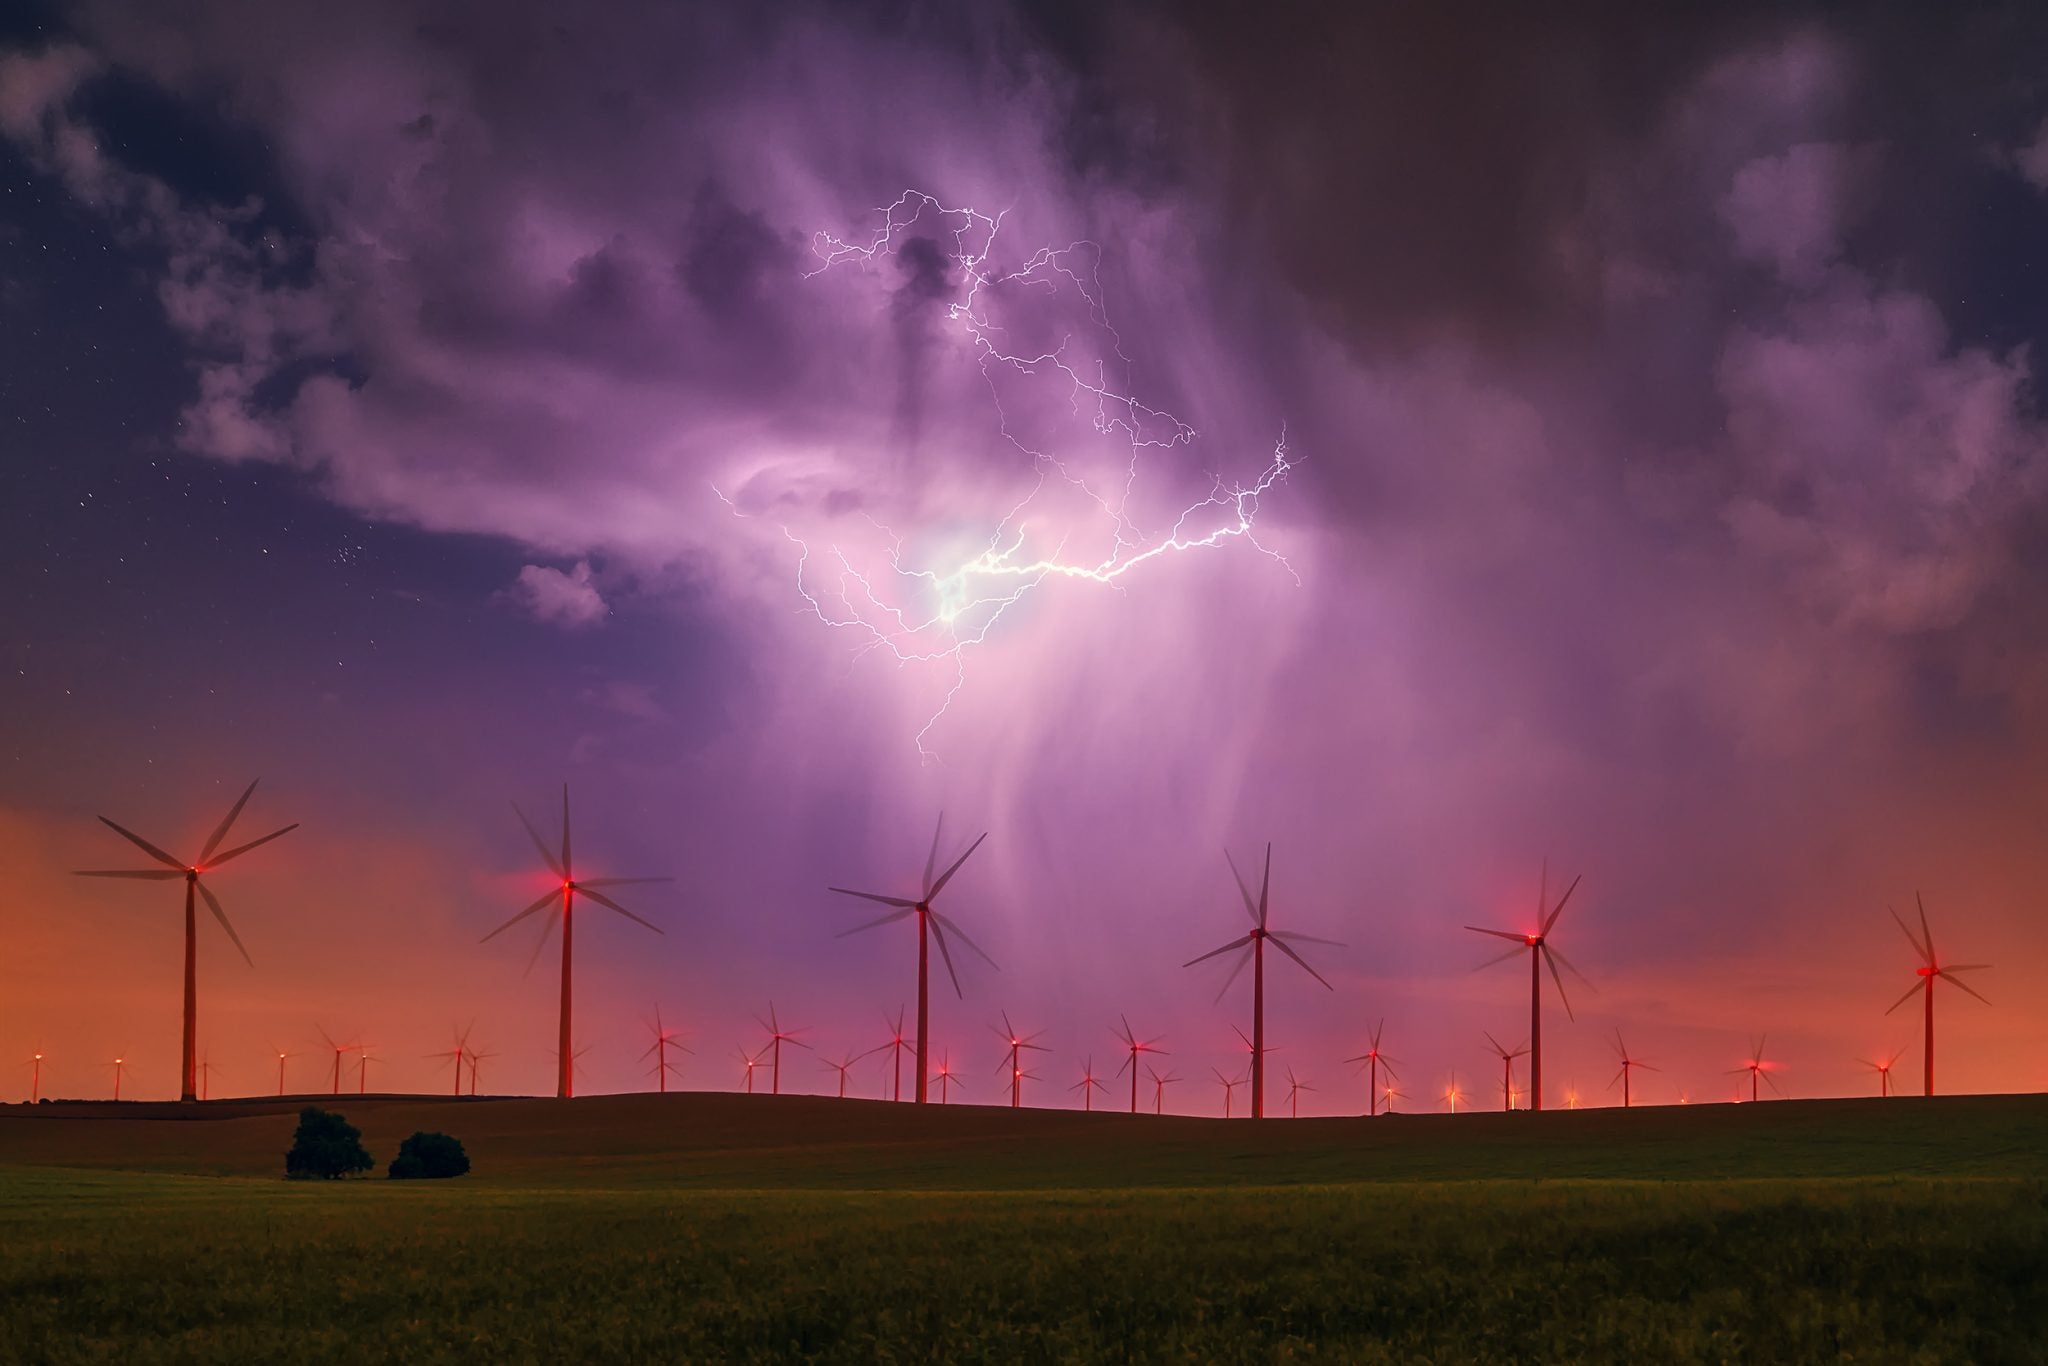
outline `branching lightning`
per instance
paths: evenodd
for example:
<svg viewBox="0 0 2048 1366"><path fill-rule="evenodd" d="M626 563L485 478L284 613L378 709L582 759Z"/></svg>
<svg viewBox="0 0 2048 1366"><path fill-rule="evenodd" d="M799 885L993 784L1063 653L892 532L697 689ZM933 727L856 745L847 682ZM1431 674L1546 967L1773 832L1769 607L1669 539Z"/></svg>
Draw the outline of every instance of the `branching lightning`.
<svg viewBox="0 0 2048 1366"><path fill-rule="evenodd" d="M902 536L870 517L866 519L888 542L887 567L864 568L838 543L817 549L785 525L778 527L797 552L796 590L818 621L862 635L856 658L883 649L900 665L943 662L951 669L951 686L915 737L921 758L935 759L927 740L967 681L967 652L984 643L1007 610L1047 580L1083 580L1117 587L1125 575L1167 555L1243 540L1300 581L1286 558L1260 541L1254 528L1261 501L1296 465L1283 430L1265 466L1249 484L1214 479L1207 496L1185 507L1161 534L1148 534L1133 518L1130 505L1147 454L1176 452L1198 438L1194 427L1128 393L1130 359L1102 301L1099 245L1082 239L1061 248L1042 248L1011 271L992 265L1004 217L945 205L929 194L910 190L879 212L882 221L871 239L854 243L820 231L812 241L817 262L806 279L847 263L868 267L894 254L927 214L947 225L952 244L946 261L961 282L943 314L969 340L994 403L1002 437L1030 460L1036 477L971 558L943 569L906 565ZM1066 381L1073 414L1087 419L1095 433L1125 445L1128 456L1112 479L1096 480L1018 432L997 381L1004 373L1023 376L1056 374ZM1108 356L1090 356L1070 333L1051 349L1027 355L1007 349L985 299L1008 288L1057 294L1063 287L1077 291L1125 374L1113 377ZM1030 513L1050 479L1066 483L1100 508L1112 538L1100 555L1067 557L1070 536L1035 524ZM714 492L738 515L749 516L714 486Z"/></svg>

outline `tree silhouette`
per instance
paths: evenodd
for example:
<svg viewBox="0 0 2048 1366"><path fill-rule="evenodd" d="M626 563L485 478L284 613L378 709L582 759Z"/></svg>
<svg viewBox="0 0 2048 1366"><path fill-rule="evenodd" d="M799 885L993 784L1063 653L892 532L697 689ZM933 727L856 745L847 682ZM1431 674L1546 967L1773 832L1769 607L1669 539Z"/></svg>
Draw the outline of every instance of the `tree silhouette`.
<svg viewBox="0 0 2048 1366"><path fill-rule="evenodd" d="M341 1115L309 1106L302 1110L292 1146L285 1159L287 1177L298 1179L332 1179L372 1169L373 1161L360 1142L361 1132Z"/></svg>
<svg viewBox="0 0 2048 1366"><path fill-rule="evenodd" d="M397 1157L390 1163L387 1174L390 1179L433 1179L459 1176L469 1172L470 1164L460 1141L442 1132L416 1132L402 1142Z"/></svg>

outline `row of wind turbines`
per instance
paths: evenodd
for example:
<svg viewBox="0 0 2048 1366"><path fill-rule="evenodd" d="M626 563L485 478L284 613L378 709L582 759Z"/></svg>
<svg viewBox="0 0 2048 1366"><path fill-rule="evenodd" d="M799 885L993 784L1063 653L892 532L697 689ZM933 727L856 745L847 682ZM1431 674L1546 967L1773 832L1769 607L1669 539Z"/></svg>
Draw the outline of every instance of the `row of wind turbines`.
<svg viewBox="0 0 2048 1366"><path fill-rule="evenodd" d="M559 1098L574 1095L573 950L578 899L586 900L659 934L662 929L613 898L612 889L673 882L673 877L580 877L575 870L568 789L563 785L559 847L550 843L515 802L512 809L556 885L481 938L485 944L535 916L547 914L527 962L530 971L560 928L561 940L557 1064ZM221 848L258 786L252 780L191 861L181 860L103 815L99 820L159 865L140 869L80 870L82 877L184 882L184 926L181 1100L198 1100L204 1079L197 1049L197 902L202 901L247 963L254 964L206 878L224 865L299 828L295 821L247 843ZM902 1052L914 1051L915 1102L928 1103L931 1082L939 1082L943 1104L954 1082L949 1063L936 1072L930 1067L930 948L935 944L957 997L965 1000L948 941L949 935L994 969L999 965L952 919L933 904L987 838L985 831L939 872L943 816L937 824L915 897L830 886L829 892L889 907L886 913L840 932L841 938L915 917L917 931L916 1030L910 1041L895 1036L899 1089ZM1237 1081L1216 1070L1229 1108L1236 1085L1248 1084L1250 1114L1261 1119L1266 1110L1265 963L1268 944L1328 990L1335 990L1295 946L1345 947L1338 941L1270 927L1271 845L1267 845L1256 899L1233 858L1225 854L1250 927L1183 965L1188 968L1229 954L1236 959L1215 1000L1220 1002L1248 964L1254 972L1249 1068ZM1539 884L1534 933L1473 926L1466 929L1513 945L1480 969L1527 954L1530 971L1530 1034L1526 1047L1510 1050L1488 1037L1504 1068L1503 1099L1514 1107L1513 1064L1525 1054L1529 1060L1529 1109L1542 1110L1542 1014L1545 970L1569 1018L1575 1018L1559 967L1589 991L1595 988L1554 945L1554 929L1581 882L1576 876L1552 902L1546 863ZM1895 910L1891 913L1921 959L1917 981L1890 1009L1895 1012L1920 993L1924 1004L1924 1094L1934 1095L1934 987L1941 979L1983 1000L1958 974L1985 970L1986 964L1945 964L1938 956L1923 903L1916 894L1919 934ZM1398 1092L1381 1090L1378 1072L1388 1066L1375 1029L1370 1049L1347 1062L1370 1070L1369 1113ZM1143 1054L1164 1051L1132 1034L1125 1020L1123 1036L1134 1112ZM1021 1103L1021 1051L1040 1047L1007 1028L1013 1104ZM1769 1081L1760 1042L1745 1066L1755 1099L1758 1078ZM781 1045L794 1037L772 1022L770 1046L778 1091ZM656 1028L660 1085L669 1077L666 1053L675 1037ZM1077 1086L1087 1107L1100 1085L1089 1064ZM1627 1105L1629 1073L1642 1063L1621 1046L1621 1080ZM1290 1109L1310 1086L1288 1073ZM1165 1086L1181 1079L1153 1072L1156 1101L1162 1105ZM466 1036L454 1052L459 1094ZM1891 1063L1873 1063L1889 1095ZM342 1046L327 1040L335 1050L335 1090L339 1088ZM758 1061L742 1051L749 1084ZM1454 1077L1449 1092L1455 1109L1459 1094Z"/></svg>

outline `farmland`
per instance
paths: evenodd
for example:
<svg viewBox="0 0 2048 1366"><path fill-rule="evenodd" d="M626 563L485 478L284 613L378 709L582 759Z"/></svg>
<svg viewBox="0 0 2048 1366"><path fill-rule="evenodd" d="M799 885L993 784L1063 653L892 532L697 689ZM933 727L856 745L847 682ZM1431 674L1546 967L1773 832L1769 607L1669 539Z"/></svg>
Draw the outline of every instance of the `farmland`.
<svg viewBox="0 0 2048 1366"><path fill-rule="evenodd" d="M2048 1101L1997 1097L1285 1122L1234 1122L705 1094L553 1101L342 1098L381 1162L413 1128L443 1129L465 1138L477 1173L458 1182L295 1184L276 1179L294 1119L290 1103L0 1108L0 1336L30 1359L167 1361L238 1356L337 1359L1071 1358L1262 1359L1291 1354L1363 1359L1668 1358L2029 1359L2048 1326Z"/></svg>

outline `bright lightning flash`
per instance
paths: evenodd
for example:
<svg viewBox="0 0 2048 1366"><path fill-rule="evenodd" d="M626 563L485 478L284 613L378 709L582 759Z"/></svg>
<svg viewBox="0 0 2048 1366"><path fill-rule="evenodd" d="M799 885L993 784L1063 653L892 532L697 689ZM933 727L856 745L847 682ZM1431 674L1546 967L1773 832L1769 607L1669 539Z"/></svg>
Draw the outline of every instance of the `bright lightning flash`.
<svg viewBox="0 0 2048 1366"><path fill-rule="evenodd" d="M992 265L1004 215L947 207L930 195L910 190L884 209L872 239L851 243L821 232L812 241L818 263L805 278L848 263L868 268L898 252L922 221L936 220L951 243L946 262L959 283L944 315L970 343L995 405L1002 437L1030 459L1035 478L973 555L946 568L906 565L903 538L871 517L865 519L888 541L887 572L863 566L837 542L818 550L784 524L779 529L797 551L796 591L821 622L862 635L856 658L879 648L903 665L934 661L951 669L951 681L943 699L915 737L922 759L935 759L926 741L966 682L968 651L985 642L1007 609L1048 580L1080 580L1117 587L1124 576L1164 556L1243 540L1300 580L1283 556L1259 541L1254 529L1261 499L1295 467L1283 430L1261 472L1247 484L1214 477L1207 496L1185 507L1161 534L1149 535L1132 519L1131 504L1146 456L1189 447L1199 434L1172 414L1143 403L1129 392L1129 359L1104 307L1099 279L1100 247L1088 240L1040 250L1009 271ZM1001 380L1010 376L1059 376L1073 415L1124 450L1121 466L1106 478L1092 478L1050 450L1005 408ZM1106 347L1068 333L1048 348L1029 353L1012 350L1004 337L1017 330L996 319L996 300L1058 294L1063 288L1077 291ZM1042 498L1050 481L1064 483L1100 511L1109 542L1100 555L1066 557L1071 533L1052 534L1032 522ZM749 515L715 486L713 491L739 515Z"/></svg>

